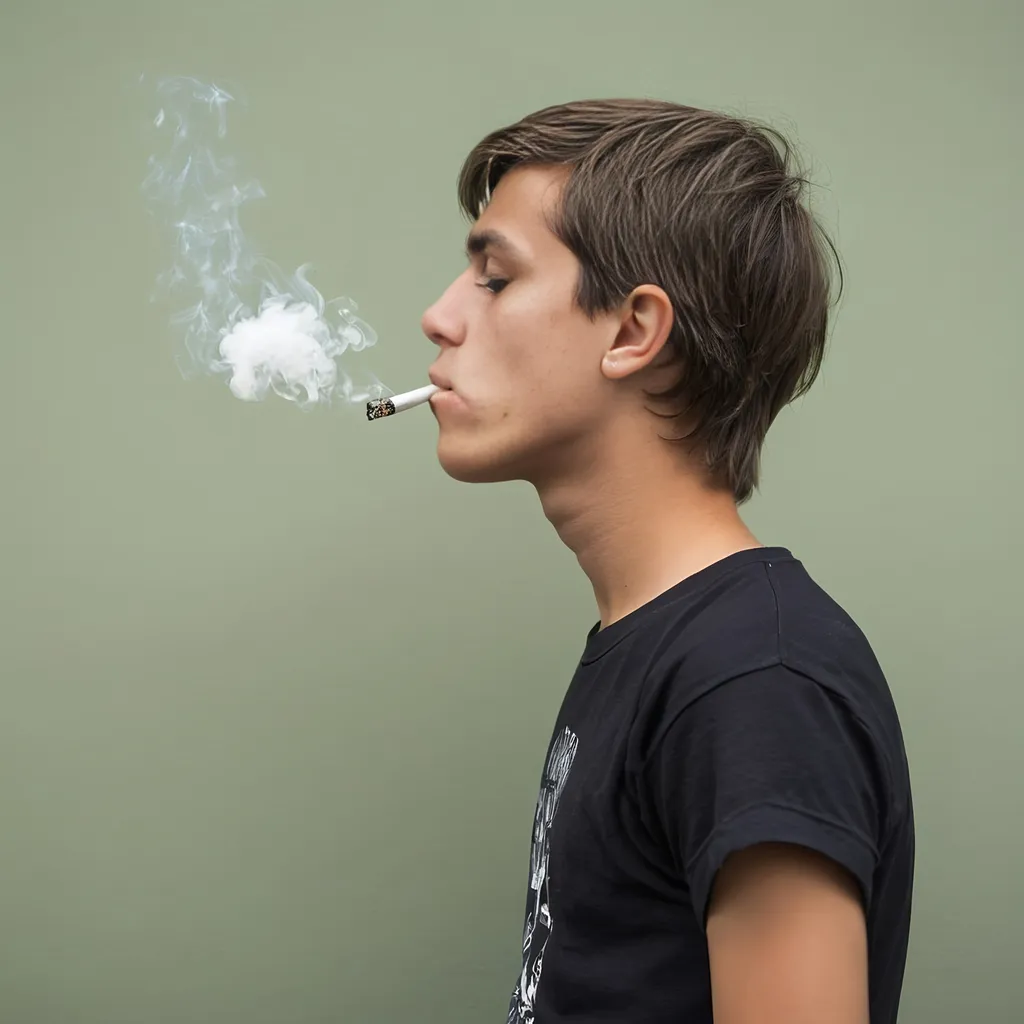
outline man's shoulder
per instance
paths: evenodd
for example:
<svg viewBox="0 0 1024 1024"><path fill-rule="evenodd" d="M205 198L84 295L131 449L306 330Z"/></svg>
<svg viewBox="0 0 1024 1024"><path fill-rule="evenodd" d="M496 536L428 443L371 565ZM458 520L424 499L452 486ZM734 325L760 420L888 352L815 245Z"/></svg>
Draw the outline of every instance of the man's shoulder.
<svg viewBox="0 0 1024 1024"><path fill-rule="evenodd" d="M769 572L778 614L777 634L780 664L817 682L855 708L880 699L888 705L890 698L887 682L872 645L862 629L841 603L816 582L798 561L773 565Z"/></svg>
<svg viewBox="0 0 1024 1024"><path fill-rule="evenodd" d="M802 563L787 552L749 560L718 579L693 601L666 605L646 626L639 648L650 653L643 666L647 710L671 715L726 682L779 665L820 685L851 704L888 696L885 680L870 644L860 627L838 602L812 578Z"/></svg>

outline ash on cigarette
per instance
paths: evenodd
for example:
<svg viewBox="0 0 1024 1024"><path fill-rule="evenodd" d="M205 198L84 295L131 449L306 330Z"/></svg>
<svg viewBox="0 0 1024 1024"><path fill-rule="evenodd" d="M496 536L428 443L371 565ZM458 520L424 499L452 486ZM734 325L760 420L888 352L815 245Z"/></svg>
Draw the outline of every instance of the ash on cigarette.
<svg viewBox="0 0 1024 1024"><path fill-rule="evenodd" d="M384 399L367 402L367 419L371 421L389 416L395 413L395 407L393 402L389 399Z"/></svg>

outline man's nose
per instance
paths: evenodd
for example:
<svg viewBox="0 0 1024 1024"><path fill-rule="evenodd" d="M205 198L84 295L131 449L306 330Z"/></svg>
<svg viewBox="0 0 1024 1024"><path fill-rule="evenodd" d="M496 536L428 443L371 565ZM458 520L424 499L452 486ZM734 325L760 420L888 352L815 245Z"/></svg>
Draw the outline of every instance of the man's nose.
<svg viewBox="0 0 1024 1024"><path fill-rule="evenodd" d="M430 340L439 346L460 344L464 331L458 309L456 280L445 292L442 296L425 311L421 319L421 329Z"/></svg>

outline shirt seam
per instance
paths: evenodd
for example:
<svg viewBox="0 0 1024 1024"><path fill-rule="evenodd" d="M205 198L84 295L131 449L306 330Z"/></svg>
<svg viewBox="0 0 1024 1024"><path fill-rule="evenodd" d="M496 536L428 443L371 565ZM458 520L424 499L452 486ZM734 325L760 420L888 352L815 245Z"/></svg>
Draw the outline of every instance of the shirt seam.
<svg viewBox="0 0 1024 1024"><path fill-rule="evenodd" d="M770 587L772 593L775 610L776 620L776 655L780 663L784 663L784 659L782 651L781 634L781 613L778 595L770 569L772 564L769 560L762 563L767 581Z"/></svg>

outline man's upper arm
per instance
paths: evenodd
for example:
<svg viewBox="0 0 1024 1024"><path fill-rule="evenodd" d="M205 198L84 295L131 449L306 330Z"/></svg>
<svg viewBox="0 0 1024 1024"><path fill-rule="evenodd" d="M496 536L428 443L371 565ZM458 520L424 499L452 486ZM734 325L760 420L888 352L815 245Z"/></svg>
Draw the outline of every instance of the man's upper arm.
<svg viewBox="0 0 1024 1024"><path fill-rule="evenodd" d="M869 1024L866 926L860 891L855 879L831 859L799 846L765 843L731 854L718 872L713 885L706 924L715 1024Z"/></svg>
<svg viewBox="0 0 1024 1024"><path fill-rule="evenodd" d="M864 1024L867 1020L867 966L866 913L871 904L886 801L885 785L871 741L843 704L815 681L779 665L723 683L689 706L671 726L648 763L648 781L677 866L687 883L695 915L706 930L711 965L716 1024Z"/></svg>

